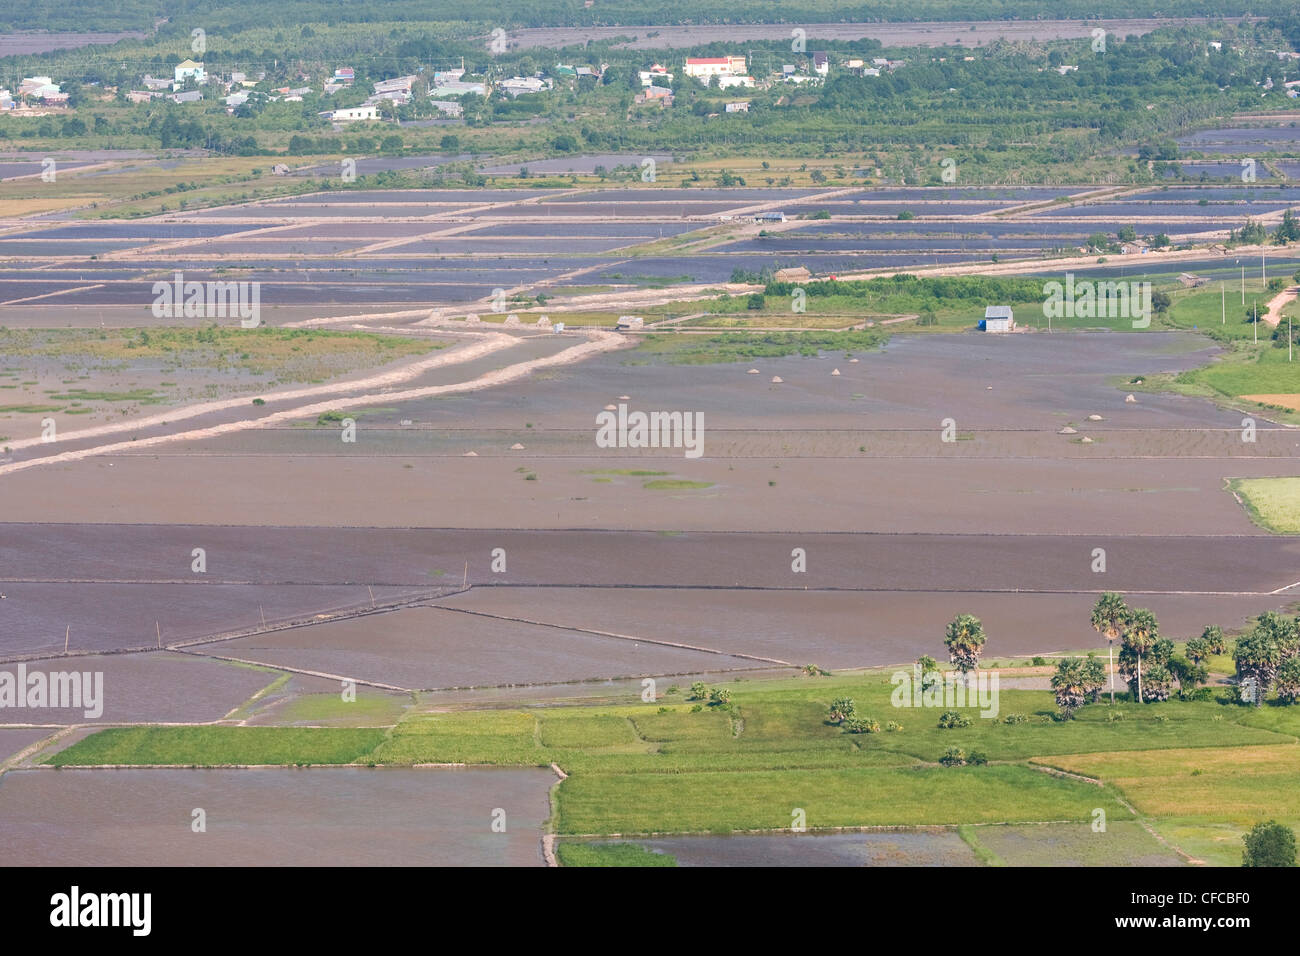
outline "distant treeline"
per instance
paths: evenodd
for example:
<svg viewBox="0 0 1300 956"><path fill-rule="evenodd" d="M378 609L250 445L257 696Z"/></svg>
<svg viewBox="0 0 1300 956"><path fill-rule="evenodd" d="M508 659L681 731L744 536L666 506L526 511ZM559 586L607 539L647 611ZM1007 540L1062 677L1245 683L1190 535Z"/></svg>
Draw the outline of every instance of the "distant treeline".
<svg viewBox="0 0 1300 956"><path fill-rule="evenodd" d="M271 4L256 0L113 0L63 0L59 3L12 4L0 13L0 33L27 30L112 32L151 29L157 20L168 19L168 29L205 29L294 26L306 23L368 23L388 21L477 21L508 27L724 24L1019 19L1080 19L1146 17L1216 17L1294 13L1294 0L1056 0L1047 11L1040 0L878 0L846 3L839 0L695 0L686 4L672 0L597 0L588 8L579 0L499 0L481 12L454 0L285 0Z"/></svg>
<svg viewBox="0 0 1300 956"><path fill-rule="evenodd" d="M927 304L931 308L950 308L968 303L1005 304L1039 301L1043 298L1042 280L1028 278L975 276L923 277L907 274L852 281L831 280L799 283L771 282L766 285L764 295L788 296L801 287L809 298L842 296L878 302L903 298Z"/></svg>

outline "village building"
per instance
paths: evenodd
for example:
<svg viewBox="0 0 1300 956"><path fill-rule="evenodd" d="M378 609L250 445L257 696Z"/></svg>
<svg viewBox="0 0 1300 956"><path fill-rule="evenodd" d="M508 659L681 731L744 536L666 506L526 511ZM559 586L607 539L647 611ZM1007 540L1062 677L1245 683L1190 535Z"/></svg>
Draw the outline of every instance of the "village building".
<svg viewBox="0 0 1300 956"><path fill-rule="evenodd" d="M698 79L707 84L710 78L714 76L742 76L746 74L746 58L742 56L725 56L721 57L689 58L685 59L684 73L688 76Z"/></svg>
<svg viewBox="0 0 1300 956"><path fill-rule="evenodd" d="M984 331L992 333L1005 333L1013 331L1016 327L1012 307L1003 305L986 307L985 316L981 326Z"/></svg>
<svg viewBox="0 0 1300 956"><path fill-rule="evenodd" d="M200 85L206 83L207 77L204 64L187 59L176 65L174 69L174 76L173 89L184 85L190 78Z"/></svg>

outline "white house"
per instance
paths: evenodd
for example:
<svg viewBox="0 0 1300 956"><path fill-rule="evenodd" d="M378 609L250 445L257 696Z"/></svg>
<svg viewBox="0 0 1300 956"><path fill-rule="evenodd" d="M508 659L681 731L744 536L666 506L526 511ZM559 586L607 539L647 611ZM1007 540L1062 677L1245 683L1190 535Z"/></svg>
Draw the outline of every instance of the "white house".
<svg viewBox="0 0 1300 956"><path fill-rule="evenodd" d="M813 57L813 68L816 73L823 77L827 76L829 69L829 61L826 52L814 52Z"/></svg>
<svg viewBox="0 0 1300 956"><path fill-rule="evenodd" d="M320 114L333 122L370 121L379 119L378 108L374 103L355 107L338 109L324 112Z"/></svg>
<svg viewBox="0 0 1300 956"><path fill-rule="evenodd" d="M672 84L673 74L666 69L662 64L654 63L649 70L638 71L641 87L648 87L656 85L664 86Z"/></svg>
<svg viewBox="0 0 1300 956"><path fill-rule="evenodd" d="M990 306L985 309L984 328L985 332L1000 333L1011 332L1016 328L1012 309L1008 306Z"/></svg>
<svg viewBox="0 0 1300 956"><path fill-rule="evenodd" d="M206 82L207 76L205 71L204 64L187 59L176 65L174 69L174 86L181 86L189 79L194 79L197 84L201 85Z"/></svg>
<svg viewBox="0 0 1300 956"><path fill-rule="evenodd" d="M752 76L744 75L724 75L718 77L718 88L722 90L734 87L751 88L755 87L755 81Z"/></svg>
<svg viewBox="0 0 1300 956"><path fill-rule="evenodd" d="M712 76L741 76L746 74L746 58L742 56L726 56L722 57L688 58L685 61L684 71L686 75L700 80L706 84Z"/></svg>
<svg viewBox="0 0 1300 956"><path fill-rule="evenodd" d="M59 85L53 83L52 78L48 76L34 76L21 79L19 90L19 96L38 96L51 89L56 92L59 90Z"/></svg>

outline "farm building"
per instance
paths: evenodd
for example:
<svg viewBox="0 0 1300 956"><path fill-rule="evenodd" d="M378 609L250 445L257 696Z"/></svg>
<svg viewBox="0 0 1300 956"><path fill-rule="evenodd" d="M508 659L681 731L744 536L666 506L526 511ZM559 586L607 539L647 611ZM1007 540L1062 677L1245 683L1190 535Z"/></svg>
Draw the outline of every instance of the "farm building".
<svg viewBox="0 0 1300 956"><path fill-rule="evenodd" d="M1010 306L988 306L985 311L985 316L981 326L985 332L1003 333L1013 331L1015 327L1013 312Z"/></svg>

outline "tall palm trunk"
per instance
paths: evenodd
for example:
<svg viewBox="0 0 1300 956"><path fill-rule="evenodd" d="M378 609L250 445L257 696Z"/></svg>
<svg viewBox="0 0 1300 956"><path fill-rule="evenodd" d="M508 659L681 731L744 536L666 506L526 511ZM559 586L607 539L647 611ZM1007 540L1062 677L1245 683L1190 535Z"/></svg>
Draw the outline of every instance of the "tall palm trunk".
<svg viewBox="0 0 1300 956"><path fill-rule="evenodd" d="M1138 689L1137 694L1138 698L1137 703L1142 705L1143 701L1141 667L1142 659L1142 655L1139 653L1137 657L1137 683Z"/></svg>
<svg viewBox="0 0 1300 956"><path fill-rule="evenodd" d="M1113 648L1113 639L1108 644L1109 671L1110 691L1110 704L1114 706L1114 671Z"/></svg>

